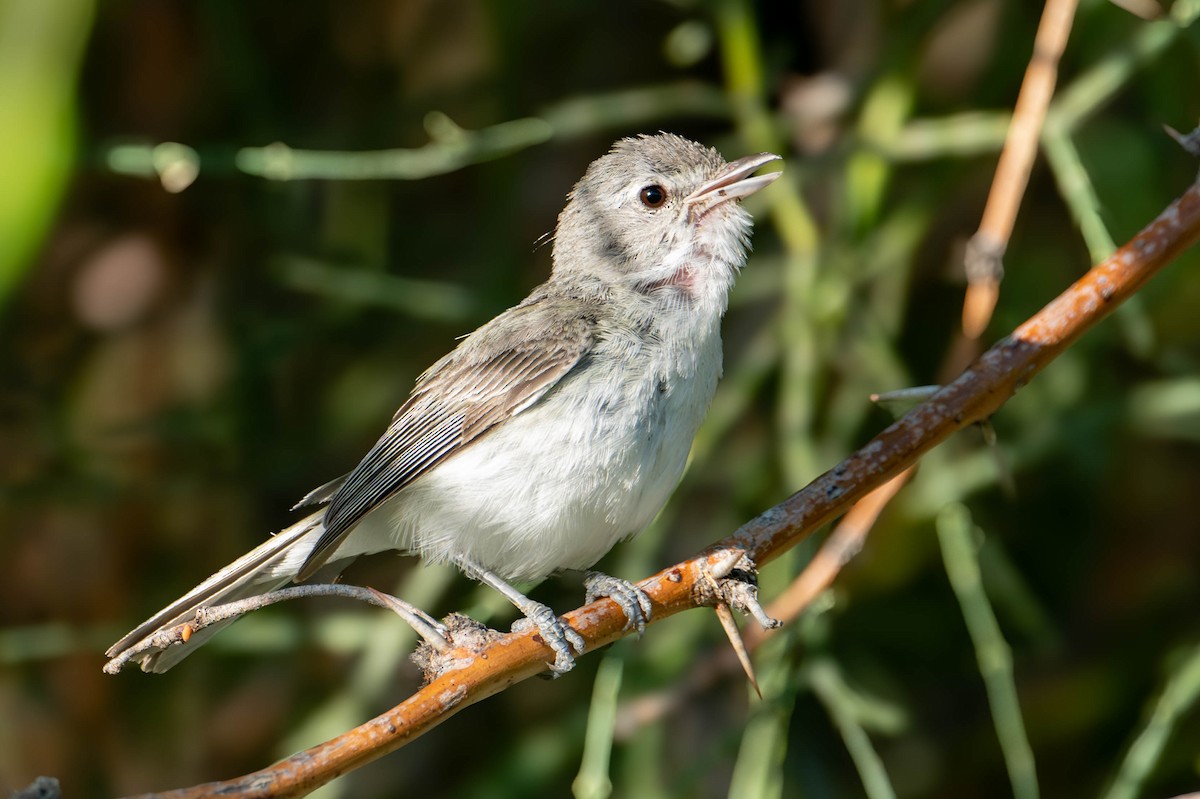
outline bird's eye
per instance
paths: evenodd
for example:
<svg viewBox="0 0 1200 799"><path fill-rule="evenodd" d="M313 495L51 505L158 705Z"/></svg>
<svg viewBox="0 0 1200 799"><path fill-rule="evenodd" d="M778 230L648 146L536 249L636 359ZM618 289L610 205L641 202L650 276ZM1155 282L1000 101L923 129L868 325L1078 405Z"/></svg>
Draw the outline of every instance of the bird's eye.
<svg viewBox="0 0 1200 799"><path fill-rule="evenodd" d="M667 193L665 189L656 184L644 187L640 190L639 197L640 201L648 208L655 209L662 207L667 201Z"/></svg>

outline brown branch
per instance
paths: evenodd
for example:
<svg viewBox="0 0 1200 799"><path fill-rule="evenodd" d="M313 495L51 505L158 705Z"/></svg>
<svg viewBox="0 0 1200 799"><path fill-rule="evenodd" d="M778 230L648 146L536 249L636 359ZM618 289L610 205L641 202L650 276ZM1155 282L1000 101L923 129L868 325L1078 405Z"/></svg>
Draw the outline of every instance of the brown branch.
<svg viewBox="0 0 1200 799"><path fill-rule="evenodd" d="M1039 137L1057 80L1057 68L1068 39L1077 6L1077 0L1047 0L1035 37L1034 50L1024 76L1005 143L1000 156L979 228L968 242L964 259L968 284L963 310L962 331L968 340L977 340L990 320L998 297L1000 280L1003 273L1002 261L1028 181L1036 154Z"/></svg>
<svg viewBox="0 0 1200 799"><path fill-rule="evenodd" d="M847 509L859 499L916 462L920 456L959 429L985 419L1083 333L1139 289L1153 275L1200 238L1200 183L1195 184L1142 232L982 356L958 378L888 428L860 450L796 494L751 521L700 556L664 570L640 584L654 603L653 623L700 604L696 588L715 564L731 563L730 549L741 549L762 565ZM465 708L545 669L550 652L534 631L504 635L474 651L458 650L462 667L445 672L396 707L352 730L245 777L147 796L185 798L215 795L246 797L299 796L403 746ZM627 635L624 614L613 600L603 599L565 615L567 622L583 636L589 652Z"/></svg>
<svg viewBox="0 0 1200 799"><path fill-rule="evenodd" d="M953 381L875 437L871 442L790 498L745 525L721 545L741 547L760 565L772 560L798 540L844 511L846 507L908 466L957 430L988 418L1018 390L1079 337L1137 291L1153 275L1200 238L1200 183L1196 183L1127 244L1096 266L1007 337L999 341Z"/></svg>
<svg viewBox="0 0 1200 799"><path fill-rule="evenodd" d="M911 476L913 467L908 467L886 481L853 505L801 573L782 594L770 603L767 613L786 622L795 619L823 591L830 586L844 565L860 551L867 536L884 509ZM747 645L753 650L771 631L752 629L747 636Z"/></svg>
<svg viewBox="0 0 1200 799"><path fill-rule="evenodd" d="M796 579L764 609L767 615L785 624L797 618L821 592L830 586L844 565L860 551L867 536L882 512L912 475L916 467L909 467L869 493L852 506ZM719 649L710 657L699 658L690 672L676 684L632 699L619 707L615 728L615 736L625 741L643 727L671 713L741 666L758 693L758 688L748 657L779 630L775 628L748 626L740 650L736 643L732 649ZM729 623L722 617L722 625Z"/></svg>

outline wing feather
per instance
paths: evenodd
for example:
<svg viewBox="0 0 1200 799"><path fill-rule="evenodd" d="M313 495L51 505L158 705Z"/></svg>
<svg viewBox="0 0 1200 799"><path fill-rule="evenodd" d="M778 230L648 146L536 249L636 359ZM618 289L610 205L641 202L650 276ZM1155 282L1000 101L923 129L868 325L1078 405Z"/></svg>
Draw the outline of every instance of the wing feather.
<svg viewBox="0 0 1200 799"><path fill-rule="evenodd" d="M297 577L305 580L327 560L358 521L439 463L474 442L498 425L538 402L588 354L595 337L595 316L569 304L554 311L537 295L504 313L463 341L457 349L425 371L384 434L332 495L324 519L325 530Z"/></svg>

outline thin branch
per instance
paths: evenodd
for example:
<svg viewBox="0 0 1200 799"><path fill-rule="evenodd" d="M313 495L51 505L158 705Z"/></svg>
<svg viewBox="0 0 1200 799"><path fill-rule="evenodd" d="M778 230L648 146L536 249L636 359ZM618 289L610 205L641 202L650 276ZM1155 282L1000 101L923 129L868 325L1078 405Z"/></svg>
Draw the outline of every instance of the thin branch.
<svg viewBox="0 0 1200 799"><path fill-rule="evenodd" d="M446 651L451 647L445 638L446 628L419 608L401 599L370 588L338 583L328 585L323 583L293 586L219 605L198 607L192 620L158 631L109 660L102 669L106 674L117 674L128 664L150 650L160 650L187 643L194 634L210 626L222 623L277 603L294 599L323 596L353 599L392 611L410 625L422 639L439 651Z"/></svg>
<svg viewBox="0 0 1200 799"><path fill-rule="evenodd" d="M1147 280L1200 238L1200 184L1194 184L1132 240L1084 276L1008 336L998 342L954 380L875 437L871 442L796 494L743 526L721 545L744 548L758 564L768 563L813 530L828 522L869 491L886 481L958 430L988 418L1018 390L1083 334L1141 288Z"/></svg>
<svg viewBox="0 0 1200 799"><path fill-rule="evenodd" d="M1168 135L1173 139L1189 154L1196 157L1200 157L1200 128L1195 129L1188 134L1183 134L1166 124L1164 128Z"/></svg>
<svg viewBox="0 0 1200 799"><path fill-rule="evenodd" d="M1169 18L1138 27L1130 39L1113 47L1058 93L1047 114L1050 124L1072 132L1090 115L1110 101L1133 80L1137 69L1153 61L1200 17L1200 4L1177 2L1171 7ZM911 121L891 140L872 141L872 145L889 158L899 162L921 162L949 157L967 157L986 154L1001 149L1012 124L1012 116L1005 112L976 110L932 118L918 118Z"/></svg>
<svg viewBox="0 0 1200 799"><path fill-rule="evenodd" d="M834 660L828 657L819 657L810 664L808 674L812 690L826 708L839 732L854 763L868 799L895 799L896 794L881 759L859 719L852 710L853 698Z"/></svg>
<svg viewBox="0 0 1200 799"><path fill-rule="evenodd" d="M903 470L858 501L846 514L802 572L781 595L771 602L767 612L786 622L798 617L820 593L829 587L843 567L860 551L867 536L884 509L913 474L913 466ZM757 646L765 631L752 630L748 637L748 644L752 649Z"/></svg>
<svg viewBox="0 0 1200 799"><path fill-rule="evenodd" d="M1182 655L1182 661L1172 671L1143 728L1130 746L1113 783L1103 795L1103 799L1134 799L1145 792L1145 785L1182 716L1200 702L1200 646Z"/></svg>
<svg viewBox="0 0 1200 799"><path fill-rule="evenodd" d="M765 614L786 624L797 618L833 581L842 568L860 551L867 536L882 512L915 471L910 467L865 496L848 511L797 578L765 608ZM687 676L677 684L630 700L621 709L617 729L620 738L627 739L637 730L673 712L690 698L703 692L719 679L735 672L739 664L757 690L748 657L776 633L778 629L750 626L744 634L744 654L735 643L732 650L722 649L710 657L700 658ZM923 387L932 391L937 387Z"/></svg>
<svg viewBox="0 0 1200 799"><path fill-rule="evenodd" d="M936 522L947 576L960 606L975 651L978 666L986 691L995 729L1015 799L1037 799L1039 792L1034 755L1029 742L1020 708L1014 675L1011 648L1005 639L983 586L978 554L972 536L974 529L969 511L959 503L945 507Z"/></svg>
<svg viewBox="0 0 1200 799"><path fill-rule="evenodd" d="M1035 38L1033 52L1020 89L1005 144L1000 156L979 229L967 244L965 262L968 286L964 301L962 327L967 339L978 339L990 320L998 297L1000 280L1003 273L1002 261L1028 181L1037 151L1040 134L1057 80L1058 64L1065 49L1077 7L1077 0L1047 0Z"/></svg>
<svg viewBox="0 0 1200 799"><path fill-rule="evenodd" d="M611 653L603 658L596 674L591 705L589 711L583 752L578 773L572 783L572 792L577 799L599 799L611 796L612 785L609 773L617 706L624 666L623 659Z"/></svg>
<svg viewBox="0 0 1200 799"><path fill-rule="evenodd" d="M654 603L652 624L699 605L697 587L718 563L728 563L730 550L741 549L760 565L769 562L848 508L859 499L916 462L926 452L958 430L989 417L1052 360L1200 237L1200 183L1193 185L1129 243L1100 264L981 357L958 378L889 427L861 449L785 501L758 516L701 555L664 570L639 584ZM446 671L396 707L354 729L257 772L239 778L149 796L179 799L214 795L249 797L301 796L347 772L395 751L465 708L545 670L549 651L535 631L503 635L474 651L462 651L461 668ZM589 652L627 635L624 613L614 601L602 599L565 615L565 620L583 636Z"/></svg>
<svg viewBox="0 0 1200 799"><path fill-rule="evenodd" d="M202 175L242 173L279 181L322 179L340 180L417 179L448 173L468 165L489 161L556 139L569 139L600 130L640 128L675 116L726 117L730 111L720 89L693 81L573 98L548 106L536 116L506 121L477 130L462 129L443 113L433 112L424 119L430 142L420 147L361 151L305 150L279 142L260 147L221 148L205 147L194 148L178 143L123 142L102 148L94 158L101 166L119 174L159 180L167 191L180 192Z"/></svg>
<svg viewBox="0 0 1200 799"><path fill-rule="evenodd" d="M738 627L732 612L726 604L718 604L715 609L719 621L727 637L734 655L741 666L746 677L759 699L764 698L750 657L750 652Z"/></svg>

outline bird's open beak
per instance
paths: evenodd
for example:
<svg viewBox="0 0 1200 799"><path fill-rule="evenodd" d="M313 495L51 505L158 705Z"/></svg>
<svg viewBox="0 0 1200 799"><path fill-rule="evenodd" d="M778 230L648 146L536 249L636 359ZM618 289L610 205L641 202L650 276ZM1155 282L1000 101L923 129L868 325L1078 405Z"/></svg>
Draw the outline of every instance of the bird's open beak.
<svg viewBox="0 0 1200 799"><path fill-rule="evenodd" d="M751 177L754 172L767 163L777 160L781 160L780 156L769 153L761 153L738 159L728 164L716 177L702 185L684 199L685 206L710 202L714 205L733 199L743 198L770 184L781 176L779 171Z"/></svg>

